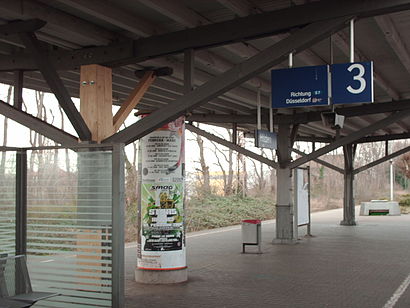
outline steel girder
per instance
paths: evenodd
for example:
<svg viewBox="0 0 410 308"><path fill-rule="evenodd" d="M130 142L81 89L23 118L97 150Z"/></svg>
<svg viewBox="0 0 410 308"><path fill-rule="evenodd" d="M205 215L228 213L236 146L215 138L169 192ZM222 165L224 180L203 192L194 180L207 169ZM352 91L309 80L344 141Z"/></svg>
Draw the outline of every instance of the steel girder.
<svg viewBox="0 0 410 308"><path fill-rule="evenodd" d="M366 165L354 169L354 174L357 174L370 168L380 164L395 157L399 156L406 153L410 151L410 146L407 146L407 147L385 156Z"/></svg>
<svg viewBox="0 0 410 308"><path fill-rule="evenodd" d="M68 92L52 64L41 48L40 43L37 39L34 33L27 32L29 33L20 33L19 35L24 44L31 54L38 66L44 78L50 87L50 88L56 97L60 105L66 114L81 140L86 141L91 140L91 132L81 115L74 104Z"/></svg>
<svg viewBox="0 0 410 308"><path fill-rule="evenodd" d="M57 69L72 69L81 65L92 64L100 64L118 66L139 62L150 58L179 53L187 49L200 49L268 36L288 31L294 28L299 28L312 23L349 16L354 16L362 18L381 15L410 9L410 0L368 0L362 1L352 0L334 1L319 1L270 12L252 15L223 22L206 25L175 32L152 36L124 43L98 47L81 49L70 52L60 51L51 53L50 57ZM36 69L36 64L22 53L11 56L0 57L0 69L5 70L25 69L24 70Z"/></svg>
<svg viewBox="0 0 410 308"><path fill-rule="evenodd" d="M169 122L191 110L212 99L241 84L245 81L268 69L278 63L282 61L292 52L296 53L312 45L333 33L342 29L346 26L346 22L353 17L349 16L334 20L315 23L297 31L289 37L268 48L251 58L241 63L236 65L231 69L215 77L206 83L168 105L154 112L150 115L125 129L104 140L103 142L118 142L127 144L144 136L164 124Z"/></svg>
<svg viewBox="0 0 410 308"><path fill-rule="evenodd" d="M305 163L329 152L341 146L344 146L353 143L359 139L381 128L391 124L406 117L410 116L410 110L404 110L406 111L396 112L387 117L351 134L341 138L334 141L328 145L321 148L313 152L290 163L289 166L291 168L295 168Z"/></svg>
<svg viewBox="0 0 410 308"><path fill-rule="evenodd" d="M11 106L4 102L0 101L0 114L17 122L37 132L42 135L55 141L65 146L71 146L77 144L77 138L31 115L18 109Z"/></svg>

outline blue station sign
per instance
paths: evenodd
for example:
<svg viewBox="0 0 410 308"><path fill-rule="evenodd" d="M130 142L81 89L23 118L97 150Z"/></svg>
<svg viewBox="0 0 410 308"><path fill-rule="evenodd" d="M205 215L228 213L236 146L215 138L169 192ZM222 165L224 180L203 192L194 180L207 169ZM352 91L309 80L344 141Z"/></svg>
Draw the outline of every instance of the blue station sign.
<svg viewBox="0 0 410 308"><path fill-rule="evenodd" d="M273 70L271 71L272 93L272 108L291 108L307 106L314 106L329 105L329 85L328 81L329 65L323 65L321 66L313 66Z"/></svg>
<svg viewBox="0 0 410 308"><path fill-rule="evenodd" d="M331 81L332 85L331 90L333 104L367 103L374 102L373 71L373 62L356 62L354 63L347 63L331 65Z"/></svg>
<svg viewBox="0 0 410 308"><path fill-rule="evenodd" d="M277 148L277 135L276 133L265 130L255 130L255 147L262 148L266 148L274 150L278 149Z"/></svg>
<svg viewBox="0 0 410 308"><path fill-rule="evenodd" d="M374 102L373 69L373 62L357 62L353 63L348 63L328 65L303 67L274 70L271 71L272 92L272 108L290 108L310 106L317 106L328 105L332 99L332 104L368 103Z"/></svg>

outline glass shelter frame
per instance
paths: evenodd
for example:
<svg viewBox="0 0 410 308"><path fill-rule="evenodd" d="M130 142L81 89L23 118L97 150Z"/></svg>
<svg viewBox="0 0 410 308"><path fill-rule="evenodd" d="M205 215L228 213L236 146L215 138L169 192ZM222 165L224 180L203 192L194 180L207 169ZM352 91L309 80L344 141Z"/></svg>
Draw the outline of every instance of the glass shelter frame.
<svg viewBox="0 0 410 308"><path fill-rule="evenodd" d="M27 255L33 284L37 284L36 288L49 288L43 291L53 290L62 295L51 302L40 302L35 306L44 307L124 307L124 186L124 144L79 144L69 148L60 146L50 147L32 147L22 148L0 147L0 152L10 158L7 163L9 169L2 175L9 178L1 193L5 196L0 202L3 212L0 216L0 254L11 255ZM28 180L28 153L65 150L77 156L76 169L71 179L70 203L62 203L63 197L56 192L55 188L70 189L53 183L47 187L40 186L34 189L47 189L52 201L34 200L30 195L31 184ZM51 161L47 161L50 174L54 174L55 183L59 180L60 168L51 165ZM86 156L89 165L81 163L82 155ZM85 181L81 182L81 173ZM104 226L97 225L101 221ZM91 235L87 235L88 227ZM102 187L100 181L105 181ZM1 245L2 241L8 245Z"/></svg>

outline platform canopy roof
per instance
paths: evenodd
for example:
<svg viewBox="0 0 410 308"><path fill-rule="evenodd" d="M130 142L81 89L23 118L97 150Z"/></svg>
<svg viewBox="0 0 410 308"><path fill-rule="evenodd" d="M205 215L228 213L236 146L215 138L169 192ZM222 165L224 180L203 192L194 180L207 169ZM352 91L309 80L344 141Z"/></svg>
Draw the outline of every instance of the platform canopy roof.
<svg viewBox="0 0 410 308"><path fill-rule="evenodd" d="M140 112L169 111L175 103L180 110L168 118L161 118L144 124L150 131L161 122L185 113L188 120L230 127L237 123L237 128L252 132L256 123L256 99L259 88L261 94L263 126L269 125L270 68L285 68L289 64L284 50L298 44L295 37L299 29L322 22L323 36L318 35L302 46L295 46L294 67L349 62L349 30L347 21L355 17L355 61L374 61L375 104L338 106L335 111L346 116L345 124L339 135L347 136L383 119L398 110L404 115L381 126L360 139L366 141L407 138L410 130L410 117L405 115L410 108L410 1L398 0L346 1L262 0L217 0L213 1L195 0L85 0L0 0L0 33L0 82L14 84L17 70L24 70L24 87L49 92L50 87L21 37L16 32L32 31L41 42L41 49L55 67L70 95L78 98L80 85L79 66L89 64L101 64L113 67L113 103L120 106L138 82L135 71L152 67L173 67L173 75L157 78L144 96L137 108ZM330 107L274 110L274 124L285 123L298 126L296 140L328 142L335 138L337 132L322 125L320 113ZM235 67L240 84L231 84L226 91L210 87L203 99L193 96L197 103L181 108L184 89L184 54L188 54L194 50L193 84L196 89ZM281 41L282 54L276 53L273 65L252 73L250 79L241 83L242 68L238 64L249 59L261 60L261 51ZM131 132L127 132L112 141L131 142L148 131L137 127Z"/></svg>

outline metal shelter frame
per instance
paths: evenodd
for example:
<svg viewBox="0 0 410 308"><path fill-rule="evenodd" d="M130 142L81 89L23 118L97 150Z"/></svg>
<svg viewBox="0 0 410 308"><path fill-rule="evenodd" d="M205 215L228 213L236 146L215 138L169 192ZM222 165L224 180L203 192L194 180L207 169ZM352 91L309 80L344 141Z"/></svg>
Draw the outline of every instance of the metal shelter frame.
<svg viewBox="0 0 410 308"><path fill-rule="evenodd" d="M100 150L111 151L112 155L112 205L111 209L112 221L112 266L112 307L124 307L124 250L125 248L123 227L125 206L124 195L124 144L108 144L104 145L92 144L79 144L69 148L74 151L83 150L97 151ZM15 255L27 255L27 214L28 210L27 205L27 151L50 150L66 149L66 147L54 146L48 146L46 147L27 147L23 148L5 147L0 147L1 152L16 152L16 185L15 224L16 228L15 233Z"/></svg>

